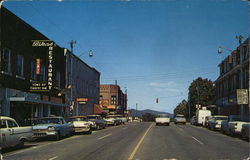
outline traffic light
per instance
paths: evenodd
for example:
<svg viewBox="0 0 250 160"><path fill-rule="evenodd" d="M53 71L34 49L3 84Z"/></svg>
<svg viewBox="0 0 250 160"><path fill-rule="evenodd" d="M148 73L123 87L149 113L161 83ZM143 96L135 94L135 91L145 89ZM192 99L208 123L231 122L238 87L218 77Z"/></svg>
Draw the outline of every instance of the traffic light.
<svg viewBox="0 0 250 160"><path fill-rule="evenodd" d="M159 101L157 97L156 99L156 103L159 103Z"/></svg>

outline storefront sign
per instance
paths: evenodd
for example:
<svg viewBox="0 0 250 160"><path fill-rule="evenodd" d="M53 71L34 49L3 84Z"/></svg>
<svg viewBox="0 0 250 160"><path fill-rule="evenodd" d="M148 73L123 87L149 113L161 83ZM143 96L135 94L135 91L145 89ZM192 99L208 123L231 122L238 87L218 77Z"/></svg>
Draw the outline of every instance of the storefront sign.
<svg viewBox="0 0 250 160"><path fill-rule="evenodd" d="M49 91L47 86L47 82L46 82L34 81L36 82L32 82L30 87L30 91L33 92L42 92Z"/></svg>
<svg viewBox="0 0 250 160"><path fill-rule="evenodd" d="M40 75L41 67L41 59L37 58L36 61L36 75Z"/></svg>
<svg viewBox="0 0 250 160"><path fill-rule="evenodd" d="M32 82L30 88L31 91L50 91L52 89L53 85L53 52L54 48L56 45L53 41L47 40L33 40L32 42L32 46L35 47L48 47L48 65L47 78L47 82ZM39 75L41 71L41 59L36 59L36 74Z"/></svg>

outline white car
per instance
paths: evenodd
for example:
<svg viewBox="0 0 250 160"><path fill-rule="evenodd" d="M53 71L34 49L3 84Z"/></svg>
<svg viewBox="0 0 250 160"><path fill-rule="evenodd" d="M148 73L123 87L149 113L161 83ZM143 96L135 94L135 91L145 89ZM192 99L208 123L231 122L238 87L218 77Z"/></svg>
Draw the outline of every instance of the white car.
<svg viewBox="0 0 250 160"><path fill-rule="evenodd" d="M71 123L73 124L73 128L75 133L85 133L90 134L92 133L91 126L92 122L88 121L87 117L85 116L74 116L69 118Z"/></svg>
<svg viewBox="0 0 250 160"><path fill-rule="evenodd" d="M158 117L155 118L156 125L165 125L169 126L170 122L170 117L168 115L164 114L159 114Z"/></svg>
<svg viewBox="0 0 250 160"><path fill-rule="evenodd" d="M31 141L32 139L33 134L32 131L32 127L20 127L14 119L9 117L4 116L0 116L0 148L4 148L18 146L22 147L26 141Z"/></svg>
<svg viewBox="0 0 250 160"><path fill-rule="evenodd" d="M231 134L229 127L230 129L229 124L230 122L231 124L231 126L234 122L239 121L240 121L240 117L237 115L230 115L229 117L228 115L228 120L226 121L222 121L221 124L221 132L225 134Z"/></svg>
<svg viewBox="0 0 250 160"><path fill-rule="evenodd" d="M174 119L174 123L177 124L186 124L186 120L185 116L181 114L177 114Z"/></svg>
<svg viewBox="0 0 250 160"><path fill-rule="evenodd" d="M212 130L219 130L221 129L221 125L222 121L226 121L228 120L228 116L218 115L214 115L216 116L212 116L210 119L209 121L208 119L208 125L207 127Z"/></svg>
<svg viewBox="0 0 250 160"><path fill-rule="evenodd" d="M120 124L120 120L118 119L113 115L108 115L110 116L107 116L103 119L105 120L107 125L110 125L115 126L119 124Z"/></svg>
<svg viewBox="0 0 250 160"><path fill-rule="evenodd" d="M240 120L236 120L238 121L232 121L228 123L229 129L229 134L232 136L236 135L240 135L242 130L242 125L246 124L250 124L249 120L242 120L244 121Z"/></svg>

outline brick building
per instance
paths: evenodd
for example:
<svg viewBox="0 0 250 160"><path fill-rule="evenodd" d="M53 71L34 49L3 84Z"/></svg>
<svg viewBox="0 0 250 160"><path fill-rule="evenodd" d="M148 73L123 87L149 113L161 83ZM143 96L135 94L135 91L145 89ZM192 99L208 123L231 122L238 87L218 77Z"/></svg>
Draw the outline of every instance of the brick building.
<svg viewBox="0 0 250 160"><path fill-rule="evenodd" d="M102 106L103 110L109 113L110 114L123 114L124 116L124 113L127 109L127 94L125 93L121 90L119 85L107 85L104 84L100 85L100 105Z"/></svg>
<svg viewBox="0 0 250 160"><path fill-rule="evenodd" d="M250 81L249 76L249 37L248 39L239 45L235 51L234 51L219 64L220 71L220 75L219 76L215 82L216 90L216 106L217 104L219 114L232 115L241 115L241 117L249 117L249 85ZM248 104L238 104L237 101L237 90L240 89L245 89L248 95Z"/></svg>

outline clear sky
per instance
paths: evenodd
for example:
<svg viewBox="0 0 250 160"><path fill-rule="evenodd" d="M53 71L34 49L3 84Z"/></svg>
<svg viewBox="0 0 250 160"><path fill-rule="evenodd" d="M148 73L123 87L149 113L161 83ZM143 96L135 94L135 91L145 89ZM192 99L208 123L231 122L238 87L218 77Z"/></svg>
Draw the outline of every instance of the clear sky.
<svg viewBox="0 0 250 160"><path fill-rule="evenodd" d="M234 49L238 46L238 42L235 38L236 35L249 36L249 6L247 2L242 0L154 0L142 1L138 0L112 1L84 1L76 0L57 2L59 1L36 1L6 1L3 5L39 31L62 47L69 48L68 41L73 40L78 41L74 48L74 52L77 56L82 54L81 59L91 66L95 67L101 74L101 83L108 84L114 84L116 79L122 90L128 89L128 108L135 108L135 104L138 103L138 109L150 109L172 113L176 105L183 99L187 99L188 89L191 82L199 76L213 80L217 78L219 73L218 66L221 59L230 53L225 50L221 58L217 53L218 46L222 46L229 49ZM88 58L88 50L93 50L94 57ZM155 102L156 97L160 97L158 105Z"/></svg>

